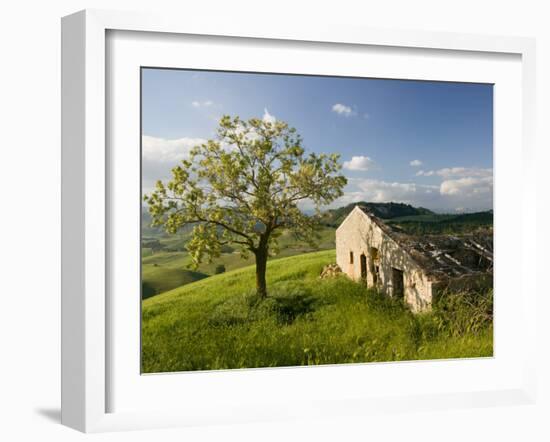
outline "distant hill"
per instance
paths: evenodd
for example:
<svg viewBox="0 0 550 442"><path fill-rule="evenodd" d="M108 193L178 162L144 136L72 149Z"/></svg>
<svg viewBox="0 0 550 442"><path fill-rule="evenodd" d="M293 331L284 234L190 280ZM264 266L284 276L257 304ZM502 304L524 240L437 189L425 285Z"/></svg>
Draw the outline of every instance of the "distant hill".
<svg viewBox="0 0 550 442"><path fill-rule="evenodd" d="M459 234L484 231L491 231L493 226L493 210L480 212L454 215L450 214L433 214L429 216L411 216L399 217L386 221L391 225L406 233L413 234Z"/></svg>
<svg viewBox="0 0 550 442"><path fill-rule="evenodd" d="M142 208L141 215L141 229L142 239L153 238L172 237L165 232L163 228L156 226L155 227L151 226L152 220L151 216L147 210L148 209ZM187 234L192 231L193 227L192 224L184 227L179 230L179 234Z"/></svg>
<svg viewBox="0 0 550 442"><path fill-rule="evenodd" d="M351 211L358 205L367 207L375 216L386 220L401 217L412 217L419 216L434 215L434 213L428 209L424 208L417 208L408 204L391 202L387 203L360 202L356 202L340 208L328 210L322 214L322 223L328 226L338 227Z"/></svg>
<svg viewBox="0 0 550 442"><path fill-rule="evenodd" d="M141 213L141 228L142 236L159 236L163 234L163 232L161 228L151 226L152 218L146 208L142 208Z"/></svg>

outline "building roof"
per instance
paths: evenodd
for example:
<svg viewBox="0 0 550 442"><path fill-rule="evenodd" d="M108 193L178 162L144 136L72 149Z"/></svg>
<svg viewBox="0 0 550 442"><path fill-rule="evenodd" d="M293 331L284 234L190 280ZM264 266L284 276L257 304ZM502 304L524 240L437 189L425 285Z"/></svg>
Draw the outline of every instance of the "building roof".
<svg viewBox="0 0 550 442"><path fill-rule="evenodd" d="M396 227L385 223L369 211L366 207L358 206L376 225L410 255L413 260L430 276L437 278L459 277L469 275L493 273L493 233L475 233L460 235L413 235L402 232Z"/></svg>

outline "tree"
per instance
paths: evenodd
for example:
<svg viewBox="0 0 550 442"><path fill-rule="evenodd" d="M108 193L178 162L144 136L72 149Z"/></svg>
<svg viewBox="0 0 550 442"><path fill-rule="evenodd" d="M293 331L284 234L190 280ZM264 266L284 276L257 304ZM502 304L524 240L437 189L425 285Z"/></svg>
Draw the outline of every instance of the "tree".
<svg viewBox="0 0 550 442"><path fill-rule="evenodd" d="M172 235L185 226L192 226L192 234L187 248L196 267L206 258L210 261L219 256L224 245L231 244L239 248L242 257L247 258L250 253L255 254L256 270L256 290L259 297L267 297L266 270L268 256L278 252L278 239L284 230L290 230L297 239L315 244L317 216L307 216L298 207L298 202L308 200L312 202L319 216L320 206L328 204L343 194L346 178L340 174L339 154L306 154L299 135L283 121L269 121L255 118L245 121L238 117L222 116L215 138L191 149L188 159L172 169L172 178L166 184L158 180L154 191L145 197L154 226L161 226Z"/></svg>

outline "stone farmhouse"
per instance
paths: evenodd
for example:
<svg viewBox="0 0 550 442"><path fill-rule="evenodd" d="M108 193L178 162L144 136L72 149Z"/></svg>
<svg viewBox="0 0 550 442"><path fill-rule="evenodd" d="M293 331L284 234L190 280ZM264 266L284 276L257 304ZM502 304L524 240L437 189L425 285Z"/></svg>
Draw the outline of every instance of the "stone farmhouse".
<svg viewBox="0 0 550 442"><path fill-rule="evenodd" d="M337 263L343 273L355 280L364 282L367 287L373 287L393 297L400 298L415 312L429 310L434 299L446 290L458 290L492 287L493 281L493 243L492 234L446 235L427 235L421 236L405 234L397 227L387 224L363 207L357 205L336 230L336 245Z"/></svg>

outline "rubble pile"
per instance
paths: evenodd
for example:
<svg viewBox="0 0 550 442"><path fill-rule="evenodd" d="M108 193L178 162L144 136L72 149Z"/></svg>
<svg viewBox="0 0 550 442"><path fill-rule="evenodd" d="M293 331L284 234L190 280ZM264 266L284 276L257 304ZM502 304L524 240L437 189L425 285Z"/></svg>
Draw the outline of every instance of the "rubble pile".
<svg viewBox="0 0 550 442"><path fill-rule="evenodd" d="M342 273L341 269L338 265L334 263L335 264L330 264L325 266L322 270L320 275L320 279L331 278L335 277Z"/></svg>

